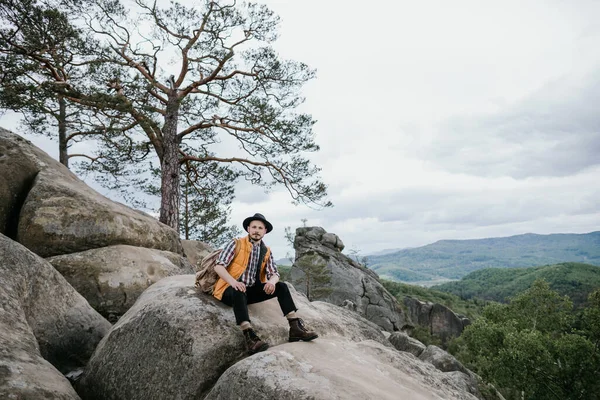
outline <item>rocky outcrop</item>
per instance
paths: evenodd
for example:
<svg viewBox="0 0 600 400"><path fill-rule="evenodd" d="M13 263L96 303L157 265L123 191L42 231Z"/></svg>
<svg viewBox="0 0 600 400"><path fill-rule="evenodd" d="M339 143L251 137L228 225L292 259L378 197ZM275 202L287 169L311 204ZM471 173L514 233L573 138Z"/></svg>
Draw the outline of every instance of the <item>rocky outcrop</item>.
<svg viewBox="0 0 600 400"><path fill-rule="evenodd" d="M418 400L432 399L447 400L455 399L474 400L478 398L467 391L461 376L444 373L427 364L421 363L409 354L396 351L373 341L351 342L343 342L332 340L318 340L308 346L303 343L292 343L282 345L238 362L224 373L206 398L206 400L251 398L268 400L273 399L395 399Z"/></svg>
<svg viewBox="0 0 600 400"><path fill-rule="evenodd" d="M433 365L438 369L445 372L458 371L468 374L471 372L463 366L457 359L442 349L433 345L429 345L419 356L420 359L429 363Z"/></svg>
<svg viewBox="0 0 600 400"><path fill-rule="evenodd" d="M304 278L303 274L296 265L302 261L303 257L308 257L312 260L319 259L331 273L331 294L318 299L337 305L352 304L360 315L373 322L388 331L400 330L406 324L406 319L396 300L380 283L376 273L362 266L340 252L344 246L341 240L334 234L326 232L322 227L304 227L297 229L294 245L296 252L295 262L291 269L292 282L297 283ZM298 283L297 287L299 291L303 291L303 286Z"/></svg>
<svg viewBox="0 0 600 400"><path fill-rule="evenodd" d="M425 345L419 341L411 337L407 334L403 332L394 332L387 338L397 350L410 353L417 357L426 349Z"/></svg>
<svg viewBox="0 0 600 400"><path fill-rule="evenodd" d="M122 245L117 245L59 256L52 257L47 259L67 280L78 292L84 296L92 307L110 321L114 322L130 308L145 289L162 279L169 276L193 273L194 269L188 260L181 255L165 251Z"/></svg>
<svg viewBox="0 0 600 400"><path fill-rule="evenodd" d="M110 332L98 346L78 387L78 392L86 399L109 399L113 398L140 399L200 399L212 386L226 369L246 355L243 336L236 324L232 309L212 297L199 292L194 287L194 274L164 278L145 291L135 304L114 326ZM326 303L316 302L311 303L291 288L298 311L311 328L317 330L320 337L350 340L374 340L383 344L387 342L376 325L358 317L355 313ZM250 305L250 317L257 332L273 346L287 342L289 328L275 298L266 302ZM313 343L304 343L308 348Z"/></svg>
<svg viewBox="0 0 600 400"><path fill-rule="evenodd" d="M481 398L481 394L479 388L479 377L465 367L453 356L437 346L429 345L418 357L422 360L432 365L439 370L451 374L456 382L459 382L461 387L465 390Z"/></svg>
<svg viewBox="0 0 600 400"><path fill-rule="evenodd" d="M287 343L288 326L275 299L250 306L250 318L259 335L272 345L268 351L246 357L243 336L236 325L232 309L193 288L194 275L185 275L165 278L146 290L134 305L113 327L97 348L82 379L77 383L77 390L84 399L204 399L252 398L261 399L401 398L412 399L475 399L453 375L442 372L407 353L398 352L386 340L379 327L348 310L323 302L310 302L290 286L300 317L321 336L310 343Z"/></svg>
<svg viewBox="0 0 600 400"><path fill-rule="evenodd" d="M78 398L62 374L84 366L100 340L109 330L110 324L95 311L89 305L50 264L11 239L0 234L0 319L0 398L15 398L74 399Z"/></svg>
<svg viewBox="0 0 600 400"><path fill-rule="evenodd" d="M3 178L17 167L21 170L16 172L0 187L0 208L3 212L1 219L8 234L35 253L43 257L72 253L111 245L124 244L170 251L181 254L183 252L177 232L148 215L107 199L86 185L65 167L37 148L28 141L15 134L0 128L0 164ZM18 220L18 226L14 223Z"/></svg>
<svg viewBox="0 0 600 400"><path fill-rule="evenodd" d="M428 329L430 334L437 335L444 343L452 338L460 336L465 326L470 323L468 319L459 316L445 306L440 304L428 302L424 302L414 298L407 296L404 299L404 304L408 310L408 314L412 322Z"/></svg>
<svg viewBox="0 0 600 400"><path fill-rule="evenodd" d="M209 254L215 250L209 245L203 242L194 240L182 240L182 245L186 256L196 271L199 264L205 256Z"/></svg>

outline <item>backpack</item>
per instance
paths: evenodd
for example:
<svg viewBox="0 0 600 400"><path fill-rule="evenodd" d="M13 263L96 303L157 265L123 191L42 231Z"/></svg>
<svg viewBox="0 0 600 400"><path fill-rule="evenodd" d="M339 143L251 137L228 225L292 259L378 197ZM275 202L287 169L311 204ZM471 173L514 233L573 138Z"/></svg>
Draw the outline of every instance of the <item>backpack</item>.
<svg viewBox="0 0 600 400"><path fill-rule="evenodd" d="M213 293L214 287L219 278L218 274L216 273L214 269L221 254L224 249L217 249L203 258L200 264L199 270L196 274L195 281L195 287L200 288L204 293L211 294ZM234 253L234 258L239 253L240 245L238 240L234 239L236 243Z"/></svg>

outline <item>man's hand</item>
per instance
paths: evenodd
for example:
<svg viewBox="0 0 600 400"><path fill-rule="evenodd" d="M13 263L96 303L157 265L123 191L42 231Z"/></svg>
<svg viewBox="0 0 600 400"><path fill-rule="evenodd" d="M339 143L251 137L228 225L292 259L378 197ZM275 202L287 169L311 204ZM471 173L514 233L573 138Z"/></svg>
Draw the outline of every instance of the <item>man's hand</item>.
<svg viewBox="0 0 600 400"><path fill-rule="evenodd" d="M244 293L246 292L246 287L244 283L242 282L236 281L230 286L232 286L234 290L236 290L240 291Z"/></svg>
<svg viewBox="0 0 600 400"><path fill-rule="evenodd" d="M274 284L270 282L266 282L264 286L264 292L269 295L273 294L275 290L275 284Z"/></svg>

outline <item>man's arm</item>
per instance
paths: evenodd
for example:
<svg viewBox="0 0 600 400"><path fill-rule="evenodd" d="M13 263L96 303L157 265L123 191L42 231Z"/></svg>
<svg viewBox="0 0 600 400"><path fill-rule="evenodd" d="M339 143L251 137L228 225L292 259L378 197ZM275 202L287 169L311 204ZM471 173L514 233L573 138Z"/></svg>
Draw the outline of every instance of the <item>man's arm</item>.
<svg viewBox="0 0 600 400"><path fill-rule="evenodd" d="M268 279L265 285L264 289L265 293L270 294L274 293L275 289L275 285L279 282L280 277L274 259L272 252L267 260L266 269Z"/></svg>
<svg viewBox="0 0 600 400"><path fill-rule="evenodd" d="M235 239L234 239L225 246L218 259L217 264L214 269L218 276L225 281L236 290L240 291L245 292L246 290L245 284L234 279L229 273L226 269L235 257L235 251L237 243Z"/></svg>
<svg viewBox="0 0 600 400"><path fill-rule="evenodd" d="M226 269L224 265L220 264L217 264L214 269L216 273L232 287L236 290L240 291L245 292L246 290L245 284L234 279L229 273Z"/></svg>

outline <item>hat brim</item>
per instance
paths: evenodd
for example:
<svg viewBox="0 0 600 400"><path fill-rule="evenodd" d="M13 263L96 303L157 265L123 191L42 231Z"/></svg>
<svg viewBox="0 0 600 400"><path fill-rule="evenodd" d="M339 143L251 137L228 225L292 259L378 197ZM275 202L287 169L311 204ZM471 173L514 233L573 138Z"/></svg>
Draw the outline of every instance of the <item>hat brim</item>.
<svg viewBox="0 0 600 400"><path fill-rule="evenodd" d="M248 232L248 227L252 221L253 221L257 220L262 222L265 224L266 232L267 233L272 232L273 228L272 224L268 221L266 219L253 216L247 218L243 221L243 225L244 231Z"/></svg>

